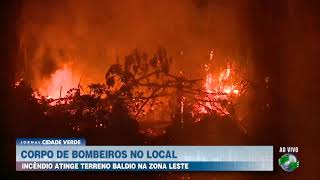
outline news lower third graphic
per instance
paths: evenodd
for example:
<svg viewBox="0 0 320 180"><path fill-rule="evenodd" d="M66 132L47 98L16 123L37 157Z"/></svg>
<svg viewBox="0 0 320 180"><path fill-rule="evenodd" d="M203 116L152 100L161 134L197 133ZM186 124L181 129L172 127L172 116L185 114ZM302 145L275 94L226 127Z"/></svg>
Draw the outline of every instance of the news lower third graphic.
<svg viewBox="0 0 320 180"><path fill-rule="evenodd" d="M273 171L273 146L90 146L86 145L85 139L75 138L18 138L16 141L16 170L19 171Z"/></svg>

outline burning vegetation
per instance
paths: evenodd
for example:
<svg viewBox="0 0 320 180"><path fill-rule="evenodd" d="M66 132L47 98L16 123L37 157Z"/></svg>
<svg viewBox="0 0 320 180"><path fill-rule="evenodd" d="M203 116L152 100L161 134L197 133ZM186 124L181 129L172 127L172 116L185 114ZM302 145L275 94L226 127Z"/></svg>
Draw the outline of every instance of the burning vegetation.
<svg viewBox="0 0 320 180"><path fill-rule="evenodd" d="M155 2L139 1L135 2L129 1L118 2L114 1L80 2L65 1L61 2L25 2L20 19L18 58L21 62L15 76L23 78L12 85L15 106L20 108L19 101L24 102L27 108L16 109L13 114L19 114L20 109L34 108L25 112L25 118L34 120L22 124L30 124L30 134L34 126L42 130L41 136L53 136L61 134L68 136L92 136L94 142L100 140L105 144L119 143L125 144L129 142L137 144L171 144L195 142L201 144L222 139L226 141L226 136L241 136L246 133L244 120L248 113L247 104L249 85L246 60L247 56L245 47L240 49L240 59L235 49L225 48L219 49L224 52L219 55L215 48L210 51L210 47L237 47L237 41L243 40L241 21L237 22L238 11L229 11L217 4L208 2L199 2L163 1ZM229 22L234 22L232 28L224 26L226 16ZM240 132L236 135L227 134L230 128ZM153 52L160 44L168 49L161 48ZM134 46L138 49L128 53ZM112 137L118 137L113 142ZM97 136L106 138L101 140ZM163 10L171 13L166 14Z"/></svg>
<svg viewBox="0 0 320 180"><path fill-rule="evenodd" d="M203 90L200 95L196 97L197 101L196 106L195 104L196 113L203 114L215 114L221 116L231 115L235 104L240 97L245 95L248 87L247 75L246 75L245 71L241 70L239 65L238 67L234 61L228 61L224 68L215 68L217 72L216 73L212 72L214 68L212 64L212 59L214 58L213 51L211 51L210 56L210 60L209 64L206 64L205 67L206 76L202 86Z"/></svg>
<svg viewBox="0 0 320 180"><path fill-rule="evenodd" d="M111 134L126 131L122 136L126 139L129 131L137 137L145 136L144 143L152 143L150 139L165 137L175 137L179 131L188 128L196 128L200 122L213 121L220 119L229 119L242 127L236 112L236 107L240 102L241 97L246 96L248 85L245 71L241 71L235 60L226 59L224 67L215 67L214 51L210 51L210 57L203 69L205 76L194 79L187 78L181 70L173 74L172 68L173 59L167 55L166 49L161 48L151 56L137 50L121 59L117 58L117 63L110 66L105 75L105 83L92 83L85 87L79 80L74 78L73 70L66 65L53 72L48 80L36 90L30 90L32 100L42 112L40 121L55 124L62 123L66 130L76 134L96 133L100 131ZM14 84L14 89L22 89L28 86L24 80L21 79ZM165 143L176 142L176 139L165 139Z"/></svg>

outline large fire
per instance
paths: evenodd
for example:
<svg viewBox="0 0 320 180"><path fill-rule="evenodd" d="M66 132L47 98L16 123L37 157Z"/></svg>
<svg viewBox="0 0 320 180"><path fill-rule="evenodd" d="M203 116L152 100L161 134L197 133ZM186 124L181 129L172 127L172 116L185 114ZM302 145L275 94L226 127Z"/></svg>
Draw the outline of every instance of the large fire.
<svg viewBox="0 0 320 180"><path fill-rule="evenodd" d="M114 102L126 105L129 115L137 119L140 124L147 124L151 120L153 124L158 124L153 129L149 128L140 132L152 137L167 132L162 130L171 123L171 120L180 124L184 124L185 117L192 116L192 121L196 123L208 117L235 117L242 113L238 105L235 109L235 104L239 104L240 100L244 100L246 89L245 72L236 61L232 60L223 61L223 68L218 64L218 60L213 62L213 52L210 53L210 61L204 67L204 78L193 79L189 80L180 70L178 75L175 73L171 74L167 71L160 72L164 69L164 65L157 69L157 63L162 61L157 60L155 64L149 63L154 61L146 59L144 67L156 68L141 74L134 74L134 68L140 68L133 65L132 74L130 71L128 60L139 60L139 58L128 59L123 67L118 63L110 67L106 74L106 83L89 84L87 93L80 85L81 79L77 70L74 66L66 64L52 73L50 77L43 80L37 88L39 93L33 94L40 103L44 102L54 109L59 106L70 108L67 112L73 115L75 112L90 113L90 116L97 114L97 122L96 127L106 127L101 121L109 116L100 117L100 114L112 114ZM19 87L23 79L15 82L15 87ZM84 107L79 110L72 109L75 107ZM240 122L244 118L235 118ZM79 131L80 127L78 125L74 127ZM202 81L201 85L197 83ZM80 94L80 88L83 92ZM90 105L92 101L94 106Z"/></svg>
<svg viewBox="0 0 320 180"><path fill-rule="evenodd" d="M79 84L79 80L77 77L67 65L64 65L63 67L57 70L51 75L50 79L44 81L44 83L39 87L39 91L41 95L46 96L49 98L56 99L65 97L70 89L75 88Z"/></svg>
<svg viewBox="0 0 320 180"><path fill-rule="evenodd" d="M201 87L195 90L200 93L192 94L192 98L196 100L193 106L194 108L192 113L193 115L198 114L198 115L205 114L215 114L219 116L225 116L231 114L230 109L234 104L244 93L243 77L237 64L233 61L228 60L225 64L223 68L219 68L213 60L214 56L213 51L211 51L210 56L209 63L205 65L204 69L205 75L205 79ZM54 72L48 79L44 79L37 88L40 95L53 100L64 98L68 95L69 90L74 88L79 89L81 79L75 72L70 65L65 64ZM182 96L181 107L180 113L183 113L184 103L185 97ZM138 89L141 94L143 89ZM56 105L55 103L51 103L52 106ZM153 112L153 108L149 109ZM141 113L145 115L145 111ZM177 87L173 86L171 87L175 88ZM135 99L131 100L135 102Z"/></svg>

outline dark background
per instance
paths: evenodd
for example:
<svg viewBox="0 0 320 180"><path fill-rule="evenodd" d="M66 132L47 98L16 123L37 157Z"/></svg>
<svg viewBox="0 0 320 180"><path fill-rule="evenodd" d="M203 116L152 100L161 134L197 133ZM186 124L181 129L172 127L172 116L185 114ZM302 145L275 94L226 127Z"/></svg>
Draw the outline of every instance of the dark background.
<svg viewBox="0 0 320 180"><path fill-rule="evenodd" d="M317 151L319 147L319 104L320 100L319 95L320 91L319 84L320 50L319 46L320 38L320 30L319 1L282 0L264 1L249 0L244 2L247 9L246 13L247 22L246 26L249 42L244 43L242 48L251 47L254 61L256 78L262 81L267 74L272 78L272 93L271 98L273 107L267 117L263 117L268 121L257 120L254 126L256 130L254 140L250 144L263 145L275 145L275 153L279 146L299 146L298 157L300 161L300 168L292 173L285 173L275 166L275 172L265 173L232 173L227 177L223 178L223 174L219 173L221 177L216 179L239 179L300 179L304 178L317 179ZM16 70L18 45L18 31L19 25L17 21L24 1L13 0L6 2L1 2L1 63L1 84L3 108L4 112L1 118L1 144L7 147L14 146L15 138L14 119L8 119L6 112L6 103L11 100L6 98L9 91L9 86L14 80L14 75ZM20 177L25 176L31 178L37 177L41 178L47 175L51 178L60 178L77 177L79 173L31 173L15 172L14 163L15 159L14 154L6 154L0 153L4 155L3 162L2 175L10 175ZM108 177L131 179L140 177L136 179L147 179L160 177L152 173L137 173L129 174L109 173ZM84 173L80 175L84 179L94 176L104 178L105 173ZM204 179L211 173L198 173L197 179ZM207 1L199 0L195 3L206 5ZM168 177L176 178L175 174ZM275 158L280 156L276 153Z"/></svg>

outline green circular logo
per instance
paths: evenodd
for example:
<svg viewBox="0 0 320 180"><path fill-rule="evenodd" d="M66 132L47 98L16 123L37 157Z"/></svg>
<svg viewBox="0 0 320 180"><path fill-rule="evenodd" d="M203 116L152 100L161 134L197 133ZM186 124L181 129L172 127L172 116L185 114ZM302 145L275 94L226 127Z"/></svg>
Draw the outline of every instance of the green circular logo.
<svg viewBox="0 0 320 180"><path fill-rule="evenodd" d="M298 168L299 166L299 162L296 156L290 153L288 153L283 155L279 158L278 162L280 166L283 170L287 172L291 172Z"/></svg>

